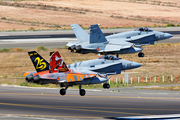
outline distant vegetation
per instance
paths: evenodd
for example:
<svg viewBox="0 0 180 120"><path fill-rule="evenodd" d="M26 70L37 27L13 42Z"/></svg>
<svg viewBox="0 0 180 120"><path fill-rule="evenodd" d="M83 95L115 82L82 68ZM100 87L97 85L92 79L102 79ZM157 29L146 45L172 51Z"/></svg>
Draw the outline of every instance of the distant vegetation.
<svg viewBox="0 0 180 120"><path fill-rule="evenodd" d="M86 12L102 13L104 12L100 11L94 11L86 9L82 9L84 8L80 9L75 8L63 7L59 7L50 5L42 4L36 4L38 5L34 4L23 3L17 2L12 2L14 3L10 2L12 3L6 2L0 2L0 5L7 6L11 6L25 8L38 9L47 10L58 11L62 11L75 13L82 14L86 14Z"/></svg>
<svg viewBox="0 0 180 120"><path fill-rule="evenodd" d="M48 49L43 46L39 46L35 49L38 51L44 50L43 51L47 50Z"/></svg>
<svg viewBox="0 0 180 120"><path fill-rule="evenodd" d="M175 7L180 8L180 5L179 5L176 3L172 1L170 2L166 2L158 0L115 0L113 1L122 2L129 2L142 4L146 4L153 5L162 6Z"/></svg>
<svg viewBox="0 0 180 120"><path fill-rule="evenodd" d="M167 26L168 27L174 27L177 26L178 28L180 23L175 21L171 21L163 19L158 19L147 17L143 17L138 15L136 16L130 15L132 16L127 17L119 16L111 15L110 17L121 19L126 19L139 21L143 21L156 23L159 24L157 23L166 24L166 26L164 25L164 26L160 25L162 26L158 25L153 27L166 27Z"/></svg>
<svg viewBox="0 0 180 120"><path fill-rule="evenodd" d="M167 27L175 27L175 24L171 23L169 23L168 22ZM177 24L177 26L178 26L178 25Z"/></svg>
<svg viewBox="0 0 180 120"><path fill-rule="evenodd" d="M24 51L24 49L20 48L8 48L10 49L6 48L2 48L4 49L0 49L0 52L10 52L8 51L19 52Z"/></svg>
<svg viewBox="0 0 180 120"><path fill-rule="evenodd" d="M1 17L1 20L6 20L6 17Z"/></svg>
<svg viewBox="0 0 180 120"><path fill-rule="evenodd" d="M9 49L5 48L1 49L0 48L0 52L6 52L11 51Z"/></svg>

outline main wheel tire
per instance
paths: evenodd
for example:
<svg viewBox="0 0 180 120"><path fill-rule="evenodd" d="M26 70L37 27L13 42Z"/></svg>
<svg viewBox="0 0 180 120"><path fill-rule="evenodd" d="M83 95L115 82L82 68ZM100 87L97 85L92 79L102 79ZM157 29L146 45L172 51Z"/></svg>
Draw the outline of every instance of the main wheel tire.
<svg viewBox="0 0 180 120"><path fill-rule="evenodd" d="M29 80L28 83L34 83L34 80Z"/></svg>
<svg viewBox="0 0 180 120"><path fill-rule="evenodd" d="M108 83L104 83L103 86L104 89L106 89L106 84Z"/></svg>
<svg viewBox="0 0 180 120"><path fill-rule="evenodd" d="M138 57L144 57L144 53L140 52L138 55Z"/></svg>
<svg viewBox="0 0 180 120"><path fill-rule="evenodd" d="M110 88L110 84L107 83L106 85L106 89L109 89Z"/></svg>
<svg viewBox="0 0 180 120"><path fill-rule="evenodd" d="M103 86L104 89L109 89L110 88L110 84L106 83L104 83Z"/></svg>
<svg viewBox="0 0 180 120"><path fill-rule="evenodd" d="M144 57L144 53L141 53L141 57Z"/></svg>
<svg viewBox="0 0 180 120"><path fill-rule="evenodd" d="M83 89L81 89L79 93L82 97L83 96L86 94L86 91Z"/></svg>
<svg viewBox="0 0 180 120"><path fill-rule="evenodd" d="M61 95L65 95L66 94L66 90L65 89L61 89L60 92Z"/></svg>

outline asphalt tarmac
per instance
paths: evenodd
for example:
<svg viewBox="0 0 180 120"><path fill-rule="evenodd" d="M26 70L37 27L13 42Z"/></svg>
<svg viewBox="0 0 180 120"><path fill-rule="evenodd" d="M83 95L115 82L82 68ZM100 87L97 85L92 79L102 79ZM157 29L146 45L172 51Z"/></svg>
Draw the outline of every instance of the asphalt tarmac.
<svg viewBox="0 0 180 120"><path fill-rule="evenodd" d="M38 118L49 119L107 119L119 117L144 116L154 115L158 115L179 114L180 112L180 93L172 91L163 91L151 90L135 89L138 87L116 88L112 88L108 90L101 89L95 90L86 90L86 95L82 97L77 89L68 89L66 96L61 96L59 93L59 89L41 88L29 88L25 87L5 86L0 86L0 118L13 119L36 119Z"/></svg>
<svg viewBox="0 0 180 120"><path fill-rule="evenodd" d="M57 31L37 31L31 32L33 31L23 32L0 32L0 49L7 48L20 48L29 49L33 49L40 45L45 47L48 48L64 48L67 42L72 41L77 41L74 34L72 30L61 30ZM179 43L180 41L180 28L151 28L151 29L165 32L170 33L174 36L171 38L166 40L155 42L158 43ZM101 31L106 35L104 36L109 35L115 33L123 32L132 30L134 29L106 29ZM89 34L89 30L85 30L88 32Z"/></svg>

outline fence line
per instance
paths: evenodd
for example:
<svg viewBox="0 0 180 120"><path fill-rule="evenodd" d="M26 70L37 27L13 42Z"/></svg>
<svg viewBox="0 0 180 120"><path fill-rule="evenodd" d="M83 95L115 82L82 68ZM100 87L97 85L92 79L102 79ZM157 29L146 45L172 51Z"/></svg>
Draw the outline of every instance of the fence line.
<svg viewBox="0 0 180 120"><path fill-rule="evenodd" d="M155 76L154 75L154 79L152 79L153 77L150 76L149 78L147 77L143 77L142 75L141 79L141 81L139 76L137 77L130 77L128 81L129 81L128 84L139 83L137 84L142 83L149 83L147 82L154 83L152 82L157 83L164 82L162 83L167 82L174 82L172 81L178 82L176 81L180 80L179 78L178 80L178 78L177 75L173 75L169 76L165 76L167 77L163 76ZM121 84L124 84L125 82L125 78L123 77L119 78L113 78L108 81L110 85L111 84L119 84L117 83Z"/></svg>

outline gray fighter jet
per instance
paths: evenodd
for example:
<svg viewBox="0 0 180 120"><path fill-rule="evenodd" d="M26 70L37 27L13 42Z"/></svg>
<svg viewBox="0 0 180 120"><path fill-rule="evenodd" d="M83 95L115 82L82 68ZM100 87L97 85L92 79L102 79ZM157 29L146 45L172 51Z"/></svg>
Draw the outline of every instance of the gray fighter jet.
<svg viewBox="0 0 180 120"><path fill-rule="evenodd" d="M123 60L112 55L107 55L100 57L97 59L89 60L75 63L68 65L68 68L73 69L84 69L84 70L97 72L101 74L106 74L110 75L117 74L121 74L121 71L123 71L131 69L137 68L141 66L141 64L136 62L125 60Z"/></svg>
<svg viewBox="0 0 180 120"><path fill-rule="evenodd" d="M146 45L154 44L155 41L158 41L167 39L172 37L172 35L171 34L157 31L154 31L146 27L144 28L135 29L134 31L129 31L111 35L105 37L98 25L91 25L90 28L90 35L85 31L77 24L72 24L71 26L78 40L78 42L67 42L68 50L72 52L85 54L86 53L98 53L106 55L109 54L116 54L117 58L118 56L118 54L124 54L135 53L139 52L138 56L140 57L144 57L144 53L142 53L142 50L145 49L141 46Z"/></svg>
<svg viewBox="0 0 180 120"><path fill-rule="evenodd" d="M97 84L104 83L103 86L104 89L109 89L110 85L106 82L110 79L107 75L120 74L122 70L126 70L140 67L142 65L139 63L126 60L122 60L118 58L111 55L109 55L103 56L97 59L89 60L76 63L66 66L66 65L58 52L51 52L50 55L50 63L49 63L35 51L29 51L28 54L36 70L36 71L25 72L23 76L26 76L25 80L28 82L40 84L49 84L47 83L56 84L60 84L58 85L64 89L59 90L61 95L65 95L66 91L69 86L78 85L79 85L80 93L81 96L84 96L86 92L85 91L84 89L81 89L81 85Z"/></svg>

